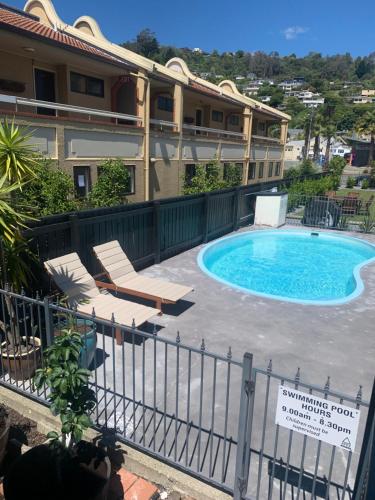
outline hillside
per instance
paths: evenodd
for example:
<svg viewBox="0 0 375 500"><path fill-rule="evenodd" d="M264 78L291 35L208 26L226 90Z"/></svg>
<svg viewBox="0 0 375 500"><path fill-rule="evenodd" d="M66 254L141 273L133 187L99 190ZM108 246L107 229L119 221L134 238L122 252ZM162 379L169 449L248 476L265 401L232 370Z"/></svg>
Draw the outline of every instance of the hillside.
<svg viewBox="0 0 375 500"><path fill-rule="evenodd" d="M294 53L284 57L275 52L268 54L259 51L254 53L242 51L220 53L214 49L210 54L199 49L181 48L160 45L155 34L147 29L140 32L135 40L124 42L123 46L163 64L173 57L179 57L185 60L192 72L212 82L217 83L226 78L234 80L240 91L246 94L287 112L293 116L291 127L301 127L306 117L307 104L302 102L299 94L303 91L309 91L316 98L334 100L341 109L338 130L351 130L355 122L364 111L374 108L375 102L355 104L363 89L375 89L375 52L363 57L353 58L349 53L325 56L319 53L311 53L303 57L297 57ZM293 82L296 78L297 82L289 88L286 84L283 88L279 83L287 81Z"/></svg>

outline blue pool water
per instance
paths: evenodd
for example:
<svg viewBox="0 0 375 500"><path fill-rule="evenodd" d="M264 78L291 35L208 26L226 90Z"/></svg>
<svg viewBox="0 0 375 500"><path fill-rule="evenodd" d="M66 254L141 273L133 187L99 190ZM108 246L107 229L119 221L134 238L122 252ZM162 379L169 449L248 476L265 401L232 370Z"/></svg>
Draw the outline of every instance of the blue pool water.
<svg viewBox="0 0 375 500"><path fill-rule="evenodd" d="M295 302L326 305L347 302L360 294L364 288L360 275L360 267L375 257L375 246L358 239L324 233L315 233L303 231L264 230L249 232L221 239L206 246L199 254L198 261L202 269L213 278L244 291L267 297Z"/></svg>

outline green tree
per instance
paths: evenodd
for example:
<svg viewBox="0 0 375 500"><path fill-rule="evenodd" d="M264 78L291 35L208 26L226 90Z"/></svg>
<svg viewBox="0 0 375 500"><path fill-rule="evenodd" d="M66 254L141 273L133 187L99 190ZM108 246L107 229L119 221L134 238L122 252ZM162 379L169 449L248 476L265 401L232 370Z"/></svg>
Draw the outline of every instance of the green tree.
<svg viewBox="0 0 375 500"><path fill-rule="evenodd" d="M111 159L106 161L98 167L98 179L91 191L89 196L89 200L92 206L97 207L113 206L127 203L126 195L131 191L131 179L129 171L121 159Z"/></svg>
<svg viewBox="0 0 375 500"><path fill-rule="evenodd" d="M369 151L368 164L371 165L374 159L375 135L375 110L366 112L357 122L356 125L356 129L359 135L365 135L370 136L370 147Z"/></svg>
<svg viewBox="0 0 375 500"><path fill-rule="evenodd" d="M41 159L35 168L36 177L27 184L21 194L20 198L23 203L31 207L35 208L37 215L43 216L77 210L77 203L74 198L74 182L70 175L55 166L51 160Z"/></svg>
<svg viewBox="0 0 375 500"><path fill-rule="evenodd" d="M195 173L192 179L184 179L183 194L187 195L192 194L197 194L217 190L222 188L227 187L224 181L220 179L220 163L216 160L207 165L199 164L195 165Z"/></svg>
<svg viewBox="0 0 375 500"><path fill-rule="evenodd" d="M242 168L234 163L230 163L224 166L224 181L223 183L225 187L234 187L238 186L242 184Z"/></svg>

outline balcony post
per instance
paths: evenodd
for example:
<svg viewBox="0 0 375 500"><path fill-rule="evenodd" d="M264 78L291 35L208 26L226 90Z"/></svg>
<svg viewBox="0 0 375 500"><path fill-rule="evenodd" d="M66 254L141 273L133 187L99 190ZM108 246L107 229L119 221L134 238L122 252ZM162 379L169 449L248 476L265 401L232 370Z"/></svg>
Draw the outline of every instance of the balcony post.
<svg viewBox="0 0 375 500"><path fill-rule="evenodd" d="M243 119L244 123L243 130L246 142L245 153L242 184L246 186L248 179L248 174L250 158L251 148L252 127L253 121L253 113L251 107L245 107L243 115Z"/></svg>
<svg viewBox="0 0 375 500"><path fill-rule="evenodd" d="M182 173L182 165L183 143L183 113L184 115L183 106L183 93L184 93L182 84L176 83L174 86L174 91L173 95L174 97L173 118L173 122L177 124L175 130L178 134L177 158L178 160L178 168Z"/></svg>
<svg viewBox="0 0 375 500"><path fill-rule="evenodd" d="M281 166L280 173L280 178L284 177L283 176L284 166L285 146L287 140L288 124L288 120L282 120L281 123L281 129L280 140L282 148Z"/></svg>
<svg viewBox="0 0 375 500"><path fill-rule="evenodd" d="M142 122L144 129L143 151L144 169L144 201L148 201L150 198L150 181L149 183L150 171L150 82L146 71L139 71L137 81L138 116L142 117Z"/></svg>

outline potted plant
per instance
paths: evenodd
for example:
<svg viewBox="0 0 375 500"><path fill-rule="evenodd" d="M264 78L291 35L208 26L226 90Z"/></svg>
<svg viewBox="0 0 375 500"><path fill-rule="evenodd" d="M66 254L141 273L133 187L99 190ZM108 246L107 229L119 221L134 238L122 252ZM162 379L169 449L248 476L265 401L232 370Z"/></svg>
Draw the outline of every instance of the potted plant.
<svg viewBox="0 0 375 500"><path fill-rule="evenodd" d="M47 437L51 440L52 445L61 446L69 451L82 468L88 469L103 478L108 479L110 475L110 463L102 449L90 443L82 441L83 432L91 425L90 415L95 407L96 403L95 393L89 386L90 371L81 367L79 362L84 342L81 334L73 330L65 329L54 340L54 344L45 350L44 367L37 370L34 380L37 389L47 388L51 412L60 417L61 425L61 432L50 432Z"/></svg>
<svg viewBox="0 0 375 500"><path fill-rule="evenodd" d="M81 368L89 369L94 359L97 345L97 336L95 324L93 321L76 317L75 315L65 312L57 311L54 318L54 337L59 336L62 330L71 329L80 334L83 342L83 345L80 352L79 363ZM62 296L59 301L59 305L68 308L66 297Z"/></svg>
<svg viewBox="0 0 375 500"><path fill-rule="evenodd" d="M5 288L9 285L13 288L19 290L28 283L30 269L29 260L33 257L22 234L25 224L30 218L25 207L17 206L18 197L24 185L34 176L37 159L34 148L29 144L30 136L21 132L18 126L6 122L0 125L0 245L1 287ZM0 327L6 337L1 344L1 353L3 369L7 370L13 378L18 380L32 377L40 361L40 339L36 338L33 331L29 331L25 323L22 333L20 329L20 324L17 320L17 308L16 301L9 295L5 295L6 310L1 318Z"/></svg>

